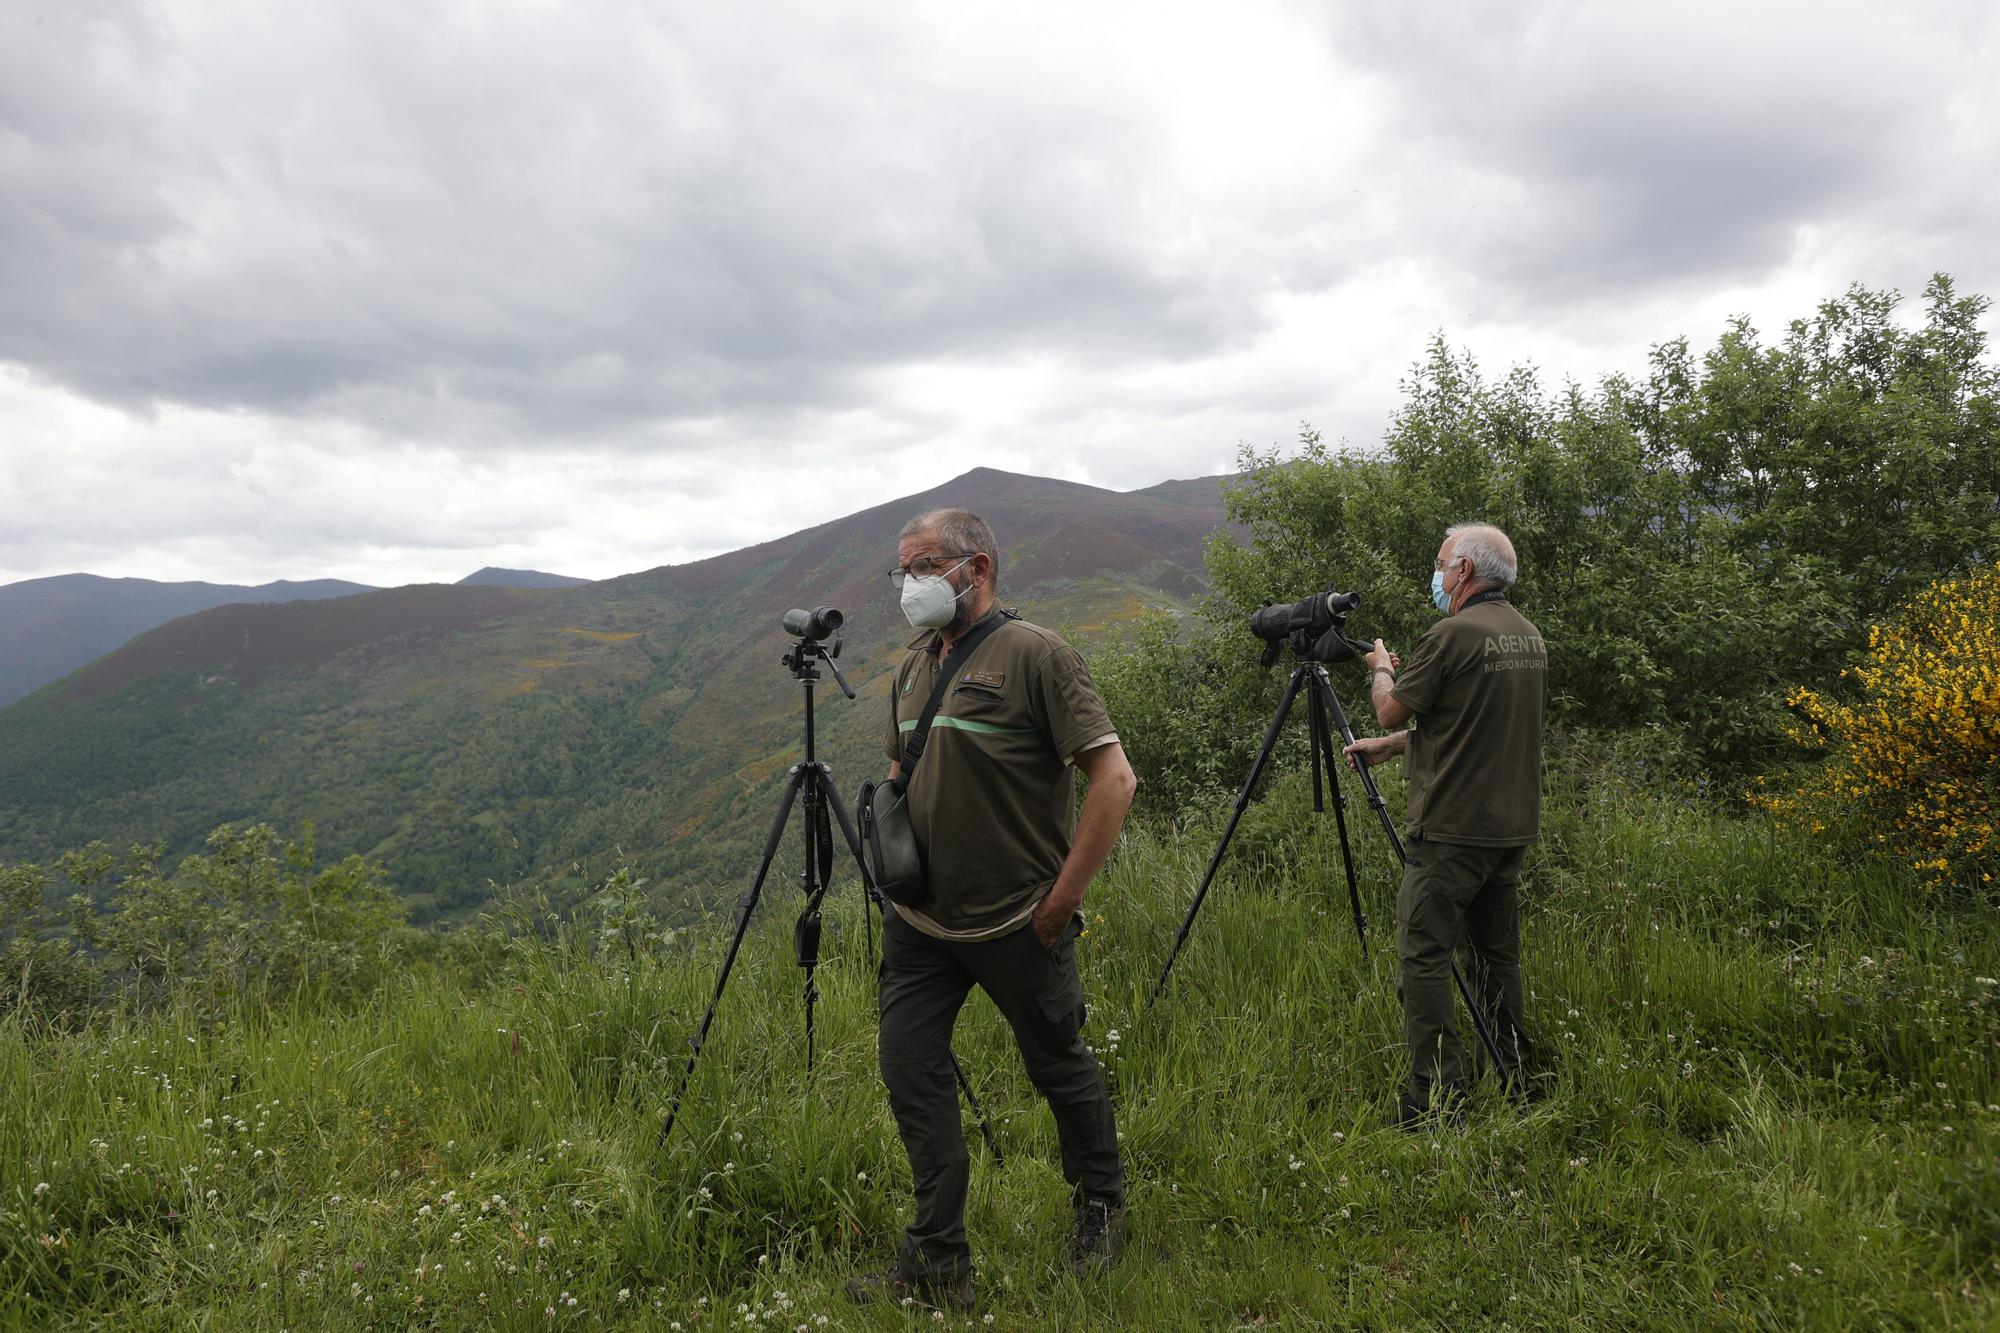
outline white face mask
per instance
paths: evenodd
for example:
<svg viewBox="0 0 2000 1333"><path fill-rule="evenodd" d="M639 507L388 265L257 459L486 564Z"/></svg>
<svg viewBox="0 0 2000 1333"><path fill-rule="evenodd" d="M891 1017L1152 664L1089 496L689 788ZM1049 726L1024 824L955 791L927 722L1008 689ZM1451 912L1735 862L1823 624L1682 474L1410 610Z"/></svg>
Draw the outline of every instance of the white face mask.
<svg viewBox="0 0 2000 1333"><path fill-rule="evenodd" d="M958 599L965 594L953 590L945 573L919 577L914 575L905 577L900 597L901 608L912 627L920 629L941 629L950 625L956 613ZM952 567L954 571L966 562L962 560Z"/></svg>

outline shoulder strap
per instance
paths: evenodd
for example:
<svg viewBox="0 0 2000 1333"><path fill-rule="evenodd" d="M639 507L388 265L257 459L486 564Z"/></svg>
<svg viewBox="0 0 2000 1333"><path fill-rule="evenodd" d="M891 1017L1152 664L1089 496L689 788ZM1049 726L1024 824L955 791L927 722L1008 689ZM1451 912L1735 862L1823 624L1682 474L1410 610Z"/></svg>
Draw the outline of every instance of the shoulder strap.
<svg viewBox="0 0 2000 1333"><path fill-rule="evenodd" d="M977 647L993 630L1015 616L1002 609L959 640L940 669L936 683L914 729L906 739L901 764L901 778L907 784L914 768L924 752L927 736L942 700L957 672Z"/></svg>

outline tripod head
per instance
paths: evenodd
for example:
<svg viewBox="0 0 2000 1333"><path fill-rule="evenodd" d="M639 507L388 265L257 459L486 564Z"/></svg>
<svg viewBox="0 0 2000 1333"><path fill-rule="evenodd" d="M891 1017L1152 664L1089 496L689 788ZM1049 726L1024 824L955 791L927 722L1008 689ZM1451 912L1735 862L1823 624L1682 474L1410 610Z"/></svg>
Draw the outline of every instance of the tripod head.
<svg viewBox="0 0 2000 1333"><path fill-rule="evenodd" d="M797 641L781 660L796 679L808 684L819 681L818 663L825 663L848 700L857 697L835 661L840 653L843 641L840 630L845 618L840 611L831 607L819 607L812 610L792 609L785 613L782 623L786 633L797 636ZM830 649L824 641L830 634L833 640Z"/></svg>

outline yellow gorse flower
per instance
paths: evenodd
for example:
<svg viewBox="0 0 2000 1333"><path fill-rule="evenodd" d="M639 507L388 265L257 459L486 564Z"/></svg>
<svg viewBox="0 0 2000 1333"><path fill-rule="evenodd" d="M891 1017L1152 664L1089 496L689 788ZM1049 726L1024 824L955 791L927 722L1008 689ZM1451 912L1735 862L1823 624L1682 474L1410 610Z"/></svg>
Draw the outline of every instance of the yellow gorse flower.
<svg viewBox="0 0 2000 1333"><path fill-rule="evenodd" d="M1819 832L1833 819L1858 819L1877 848L1908 863L1926 884L1990 885L2000 865L2000 564L1959 579L1936 582L1909 600L1891 621L1871 627L1864 661L1843 671L1859 698L1847 703L1800 686L1786 696L1800 718L1789 730L1794 742L1827 752L1819 771L1794 793L1775 792L1760 783L1749 799L1793 827Z"/></svg>

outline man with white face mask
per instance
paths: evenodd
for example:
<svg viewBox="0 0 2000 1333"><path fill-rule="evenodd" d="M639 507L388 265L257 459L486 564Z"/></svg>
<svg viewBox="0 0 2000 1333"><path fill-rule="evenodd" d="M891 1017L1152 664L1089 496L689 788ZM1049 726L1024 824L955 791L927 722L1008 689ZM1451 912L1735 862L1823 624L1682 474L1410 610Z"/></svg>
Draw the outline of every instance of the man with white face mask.
<svg viewBox="0 0 2000 1333"><path fill-rule="evenodd" d="M1468 1080L1464 1050L1456 1034L1449 976L1451 952L1464 938L1480 964L1475 971L1496 1039L1517 1068L1532 1063L1535 1050L1523 1027L1517 891L1525 850L1538 839L1542 728L1546 705L1547 648L1539 632L1504 595L1518 574L1515 550L1504 532L1487 524L1450 527L1435 559L1430 584L1431 598L1445 616L1422 635L1406 666L1379 639L1365 659L1371 669L1373 712L1389 735L1359 739L1345 751L1357 763L1373 764L1407 753L1406 865L1396 907L1401 987L1413 1073L1398 1107L1398 1122L1409 1129L1464 1095Z"/></svg>
<svg viewBox="0 0 2000 1333"><path fill-rule="evenodd" d="M969 1308L973 1299L972 1263L964 1226L969 1162L949 1054L954 1022L973 984L987 992L1012 1029L1030 1076L1054 1113L1076 1221L1066 1257L1078 1274L1108 1265L1123 1242L1125 1199L1113 1112L1101 1071L1080 1035L1085 1013L1075 953L1084 893L1116 841L1137 783L1082 657L1059 637L997 607L998 548L988 525L969 511L945 509L918 516L900 534L895 582L905 615L919 632L894 680L885 744L893 777L946 662L952 667L909 785L908 809L927 872L929 895L920 905L888 908L879 992L881 1074L912 1168L917 1213L891 1269L847 1284L855 1299L912 1297L940 1307ZM1073 795L1077 771L1089 780L1080 816ZM950 660L962 640L972 646L962 660Z"/></svg>

